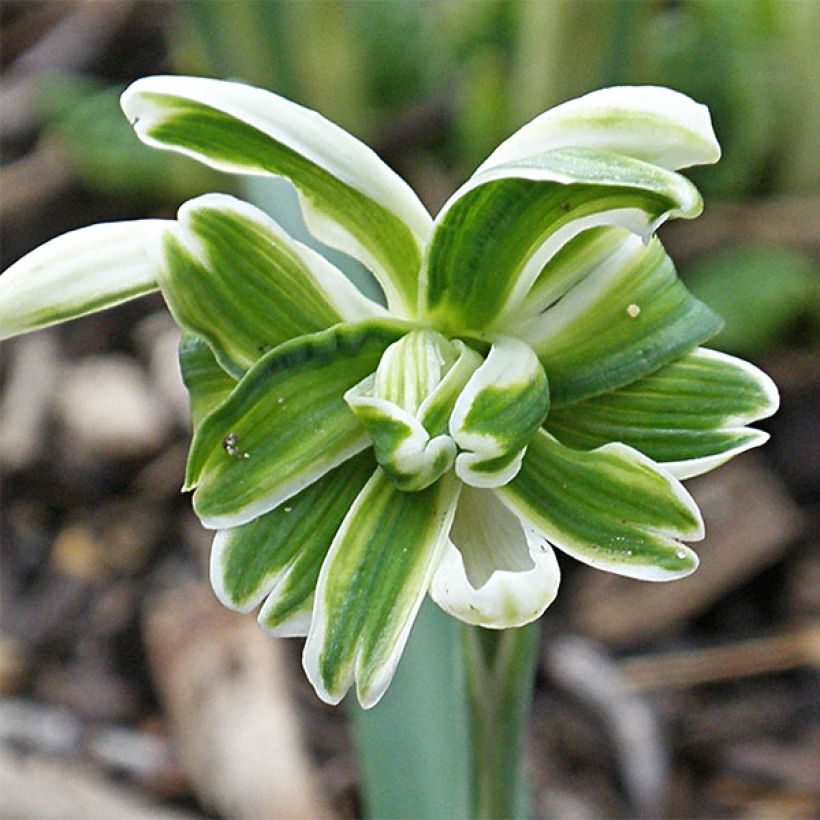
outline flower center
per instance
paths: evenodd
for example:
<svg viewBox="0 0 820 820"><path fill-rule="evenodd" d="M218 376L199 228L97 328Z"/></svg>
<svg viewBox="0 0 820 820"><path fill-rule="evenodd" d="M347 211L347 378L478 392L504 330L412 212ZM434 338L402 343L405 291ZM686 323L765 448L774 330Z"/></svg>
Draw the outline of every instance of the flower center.
<svg viewBox="0 0 820 820"><path fill-rule="evenodd" d="M369 432L377 461L393 482L404 491L418 491L434 483L442 474L454 467L457 475L468 484L480 487L496 487L508 483L518 472L527 444L546 416L550 399L546 376L534 352L524 343L509 337L498 338L486 359L459 339L450 340L433 330L414 330L386 349L376 371L346 393L345 400Z"/></svg>

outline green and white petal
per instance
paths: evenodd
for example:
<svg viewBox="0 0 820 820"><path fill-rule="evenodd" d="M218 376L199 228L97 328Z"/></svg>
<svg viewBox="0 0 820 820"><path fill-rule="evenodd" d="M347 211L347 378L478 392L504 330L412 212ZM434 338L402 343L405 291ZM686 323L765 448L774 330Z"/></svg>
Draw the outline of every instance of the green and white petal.
<svg viewBox="0 0 820 820"><path fill-rule="evenodd" d="M638 449L679 479L689 478L709 471L748 449L761 445L768 439L768 433L744 426L774 414L779 404L777 388L767 375L747 362L719 352L701 348L621 389L552 411L544 426L564 444L577 449L593 449L609 442L617 441Z"/></svg>
<svg viewBox="0 0 820 820"><path fill-rule="evenodd" d="M138 220L94 225L66 233L33 250L8 268L0 277L0 339L8 338L112 307L156 290L159 268L154 251L169 220Z"/></svg>
<svg viewBox="0 0 820 820"><path fill-rule="evenodd" d="M185 489L197 487L193 500L195 510L207 528L223 529L244 524L276 507L369 445L368 435L344 401L343 393L375 369L385 348L408 330L402 322L373 320L365 323L339 325L326 331L291 340L265 355L248 371L228 398L206 417L194 435L189 456Z"/></svg>
<svg viewBox="0 0 820 820"><path fill-rule="evenodd" d="M422 313L454 333L467 333L487 329L503 331L507 317L514 317L547 262L571 239L586 230L602 226L621 226L641 236L645 242L662 222L673 215L691 219L701 213L702 199L692 184L677 173L625 156L582 148L555 150L477 173L451 197L437 217L422 276Z"/></svg>
<svg viewBox="0 0 820 820"><path fill-rule="evenodd" d="M315 598L312 623L303 658L306 673L320 698L329 703L339 703L355 679L359 701L365 709L375 705L384 693L396 669L416 615L442 553L458 500L459 482L447 474L435 484L420 492L406 493L398 489L379 468L358 497L337 534L321 570Z"/></svg>
<svg viewBox="0 0 820 820"><path fill-rule="evenodd" d="M524 524L496 498L493 492L463 487L449 540L431 583L430 594L433 600L448 613L467 623L487 628L512 628L522 626L538 618L556 597L560 580L560 570L553 550L533 528Z"/></svg>
<svg viewBox="0 0 820 820"><path fill-rule="evenodd" d="M567 147L586 147L626 155L672 170L717 162L721 154L707 107L674 90L653 86L621 86L597 90L559 105L536 117L499 145L480 167L479 172L493 166L513 162L540 152Z"/></svg>
<svg viewBox="0 0 820 820"><path fill-rule="evenodd" d="M458 450L455 443L449 435L431 436L416 416L397 404L373 395L376 378L372 375L345 394L345 400L369 434L377 461L391 481L400 489L406 492L417 491L429 486L452 467Z"/></svg>
<svg viewBox="0 0 820 820"><path fill-rule="evenodd" d="M610 444L588 452L570 449L542 430L532 439L518 477L496 492L505 504L557 548L591 566L628 577L652 581L665 581L685 577L698 567L697 555L677 539L700 540L704 534L702 518L696 504L680 483L641 453L622 444Z"/></svg>
<svg viewBox="0 0 820 820"><path fill-rule="evenodd" d="M258 620L266 629L278 635L291 634L308 623L320 569L332 541L348 510L375 468L371 454L363 453L333 470L274 510L242 526L220 531L215 536L211 553L210 572L212 585L219 600L227 607L242 612L249 612L267 598Z"/></svg>
<svg viewBox="0 0 820 820"><path fill-rule="evenodd" d="M535 354L527 345L516 339L504 336L493 345L487 359L473 374L456 401L449 423L450 434L461 450L456 460L455 471L461 480L472 486L486 488L503 486L517 474L529 440L542 423L548 411L550 396L545 373Z"/></svg>
<svg viewBox="0 0 820 820"><path fill-rule="evenodd" d="M528 322L521 323L516 334L535 350L548 375L553 408L617 389L650 373L684 355L719 331L722 326L720 317L690 294L678 277L672 262L656 238L645 244L637 237L619 229L595 232L591 243L584 237L576 238L586 277L569 289L557 303ZM567 265L575 248L567 246L562 264Z"/></svg>
<svg viewBox="0 0 820 820"><path fill-rule="evenodd" d="M384 290L391 312L408 317L415 316L417 301L417 277L422 251L430 232L431 218L411 188L362 142L316 113L267 91L243 84L195 77L159 76L140 79L127 89L121 99L122 108L141 140L149 145L182 153L222 171L256 175L277 175L289 179L297 189L308 227L318 239L363 261L373 271Z"/></svg>
<svg viewBox="0 0 820 820"><path fill-rule="evenodd" d="M188 392L193 427L196 431L204 418L230 394L237 384L236 379L229 375L218 363L206 341L195 334L183 330L179 346L179 362L183 382Z"/></svg>
<svg viewBox="0 0 820 820"><path fill-rule="evenodd" d="M481 364L481 357L459 340L451 342L434 331L416 329L386 349L376 371L346 393L345 400L367 430L372 440L377 461L396 485L406 491L417 491L432 484L453 465L457 451L456 444L447 433L447 421L457 397L472 373Z"/></svg>
<svg viewBox="0 0 820 820"><path fill-rule="evenodd" d="M178 223L169 228L163 242L164 262L158 281L169 308L181 326L207 339L222 366L238 378L266 351L297 336L322 330L343 321L359 321L385 315L384 309L361 294L341 272L319 254L290 237L275 221L257 208L225 194L208 194L184 204L179 212Z"/></svg>

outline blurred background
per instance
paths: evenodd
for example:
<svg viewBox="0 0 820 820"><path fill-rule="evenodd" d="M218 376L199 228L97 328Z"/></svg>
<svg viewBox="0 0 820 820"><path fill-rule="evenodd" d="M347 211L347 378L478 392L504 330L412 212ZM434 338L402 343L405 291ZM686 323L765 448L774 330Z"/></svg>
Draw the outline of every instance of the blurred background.
<svg viewBox="0 0 820 820"><path fill-rule="evenodd" d="M5 0L0 7L2 268L56 234L94 222L174 214L183 200L207 191L232 191L270 209L296 233L302 227L288 186L223 177L186 159L143 148L120 113L117 97L131 80L153 73L187 73L251 81L318 110L367 142L416 189L433 213L501 139L547 107L598 87L627 83L667 84L709 105L725 155L719 165L690 172L707 202L702 218L663 227L662 237L690 289L724 316L727 327L711 345L754 360L775 378L784 397L781 412L762 426L774 436L766 447L690 484L709 527L699 572L682 582L658 586L608 576L565 561L563 591L545 617L529 753L533 813L539 817L727 816L810 817L820 812L817 785L820 570L816 523L820 500L818 328L820 324L820 172L818 135L820 3L815 0L388 0L359 2L220 0ZM208 539L179 491L187 447L187 406L176 368L176 331L158 295L3 345L0 405L0 465L3 471L0 654L0 815L11 817L356 817L367 804L344 711L319 704L299 670L300 641L272 641L259 632L253 619L222 610L207 586Z"/></svg>

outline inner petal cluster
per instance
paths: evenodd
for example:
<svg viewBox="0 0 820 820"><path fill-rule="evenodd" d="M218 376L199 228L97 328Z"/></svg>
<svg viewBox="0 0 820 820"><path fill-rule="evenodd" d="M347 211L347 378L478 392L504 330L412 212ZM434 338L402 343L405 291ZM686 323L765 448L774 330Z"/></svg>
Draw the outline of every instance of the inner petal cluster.
<svg viewBox="0 0 820 820"><path fill-rule="evenodd" d="M479 487L500 487L516 476L529 440L547 416L549 397L546 376L536 356L525 343L505 336L495 342L486 358L459 339L448 339L437 331L422 329L412 331L386 349L376 370L346 393L345 400L368 431L378 463L396 486L405 491L419 491L429 486L452 468L464 482Z"/></svg>

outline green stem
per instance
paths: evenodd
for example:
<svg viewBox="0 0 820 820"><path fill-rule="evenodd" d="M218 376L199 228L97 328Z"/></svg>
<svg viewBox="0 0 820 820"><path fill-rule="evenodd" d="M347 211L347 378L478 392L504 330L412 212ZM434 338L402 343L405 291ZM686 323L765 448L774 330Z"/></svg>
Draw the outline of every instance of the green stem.
<svg viewBox="0 0 820 820"><path fill-rule="evenodd" d="M539 632L537 622L521 628L495 631L463 626L463 639L471 751L472 816L479 818L523 818L528 816L528 800L524 767L524 729L531 706Z"/></svg>

